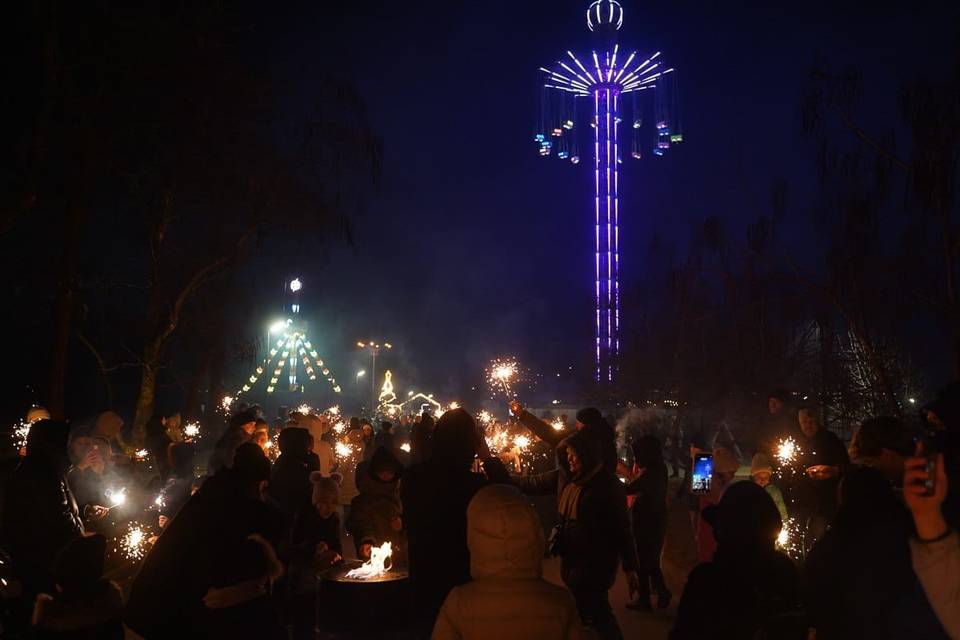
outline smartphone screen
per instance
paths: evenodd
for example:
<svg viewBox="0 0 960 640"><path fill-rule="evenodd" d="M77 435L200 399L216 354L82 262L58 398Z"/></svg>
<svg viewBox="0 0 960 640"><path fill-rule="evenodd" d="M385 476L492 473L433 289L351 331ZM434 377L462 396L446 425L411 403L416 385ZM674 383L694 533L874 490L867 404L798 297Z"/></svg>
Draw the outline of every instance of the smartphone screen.
<svg viewBox="0 0 960 640"><path fill-rule="evenodd" d="M712 484L713 457L712 453L697 453L694 460L692 479L692 492L698 494L710 493Z"/></svg>

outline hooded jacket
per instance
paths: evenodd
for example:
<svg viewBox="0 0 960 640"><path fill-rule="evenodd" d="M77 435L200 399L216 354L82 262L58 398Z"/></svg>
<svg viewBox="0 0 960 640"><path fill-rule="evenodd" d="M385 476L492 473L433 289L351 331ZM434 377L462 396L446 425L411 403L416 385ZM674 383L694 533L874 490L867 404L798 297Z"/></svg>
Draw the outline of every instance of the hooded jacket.
<svg viewBox="0 0 960 640"><path fill-rule="evenodd" d="M486 640L490 638L501 640L563 640L580 638L582 631L574 600L567 590L549 583L542 578L544 539L541 522L535 510L515 488L504 485L492 485L480 490L470 502L467 512L467 534L472 582L456 587L448 595L437 619L432 636L433 640Z"/></svg>
<svg viewBox="0 0 960 640"><path fill-rule="evenodd" d="M399 485L402 466L389 449L381 448L376 451L370 462L362 463L357 469L357 485L360 493L352 500L349 515L346 521L346 529L354 539L357 549L363 544L378 546L388 541L392 543L396 559L400 546L400 532L393 528L392 521L402 516L402 510L399 494ZM382 465L392 467L396 473L392 482L384 482L375 477L375 472Z"/></svg>
<svg viewBox="0 0 960 640"><path fill-rule="evenodd" d="M561 573L564 581L571 590L588 590L607 591L613 586L620 562L625 571L636 571L638 567L636 550L626 504L626 496L622 484L607 469L600 456L601 446L592 435L581 430L566 440L566 446L575 450L580 456L581 472L571 476L559 495L560 529L558 552L562 559Z"/></svg>

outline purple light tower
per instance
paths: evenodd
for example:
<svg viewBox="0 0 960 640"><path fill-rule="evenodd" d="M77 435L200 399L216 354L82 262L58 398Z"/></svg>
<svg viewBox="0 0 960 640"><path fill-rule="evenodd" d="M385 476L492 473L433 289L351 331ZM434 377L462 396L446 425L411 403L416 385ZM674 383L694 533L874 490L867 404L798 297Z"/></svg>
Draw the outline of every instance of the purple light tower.
<svg viewBox="0 0 960 640"><path fill-rule="evenodd" d="M679 126L674 69L665 67L660 51L641 60L636 51L623 58L616 36L623 22L623 9L617 0L593 0L587 11L587 26L599 40L599 50L592 50L586 66L572 51L552 69L540 68L544 75L542 112L535 138L542 156L554 155L577 165L580 160L577 121L578 99L589 98L593 115L591 120L595 183L593 209L595 257L595 332L595 381L612 383L619 369L620 341L620 242L619 166L622 162L623 135L621 131L622 111L631 113L632 123L629 134L632 158L642 158L643 105L637 98L644 90L654 94L653 107L656 129L652 137L653 154L660 156L673 144L682 143L683 137Z"/></svg>

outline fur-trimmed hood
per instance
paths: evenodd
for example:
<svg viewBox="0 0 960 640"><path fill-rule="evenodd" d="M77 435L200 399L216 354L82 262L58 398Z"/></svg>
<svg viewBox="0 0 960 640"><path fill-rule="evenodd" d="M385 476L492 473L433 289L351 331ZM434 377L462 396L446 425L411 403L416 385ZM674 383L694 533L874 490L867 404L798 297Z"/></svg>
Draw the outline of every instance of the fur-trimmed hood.
<svg viewBox="0 0 960 640"><path fill-rule="evenodd" d="M32 623L35 628L54 632L66 632L89 628L115 621L120 622L123 602L120 586L111 581L104 581L102 590L96 595L88 599L68 601L45 594L38 594L34 607Z"/></svg>

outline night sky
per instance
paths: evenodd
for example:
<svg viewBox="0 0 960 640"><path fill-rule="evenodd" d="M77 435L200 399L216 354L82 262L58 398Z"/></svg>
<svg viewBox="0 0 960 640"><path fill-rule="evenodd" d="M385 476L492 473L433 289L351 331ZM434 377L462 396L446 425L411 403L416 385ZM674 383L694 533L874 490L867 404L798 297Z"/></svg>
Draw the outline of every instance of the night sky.
<svg viewBox="0 0 960 640"><path fill-rule="evenodd" d="M394 367L440 390L458 393L473 382L489 357L514 352L543 374L590 363L592 244L589 169L538 157L532 139L538 108L538 67L553 62L567 49L589 51L582 0L510 2L355 3L334 11L320 4L270 17L276 40L266 49L272 66L292 86L308 92L313 74L330 70L347 75L365 96L373 125L386 141L383 182L355 219L356 247L333 252L329 260L302 269L314 295L315 320L341 334L344 345L363 336L392 339L407 357ZM896 100L901 82L948 68L957 14L931 3L851 5L817 2L776 6L721 3L656 3L625 0L621 47L651 52L661 48L679 70L684 145L664 157L626 161L621 175L624 331L630 333L632 298L644 276L645 255L654 233L682 253L693 223L713 214L723 217L734 239L743 239L746 225L769 212L770 192L776 180L788 182L788 206L779 236L782 249L800 257L818 250L812 212L818 195L812 142L801 132L800 98L810 70L820 61L832 68L857 67L865 90L857 112L864 126L887 132L901 122Z"/></svg>
<svg viewBox="0 0 960 640"><path fill-rule="evenodd" d="M469 401L489 358L512 354L553 382L541 382L542 397L563 396L591 376L593 254L590 169L538 156L532 139L539 108L540 66L553 64L567 49L588 53L591 43L584 21L585 0L272 3L255 8L247 62L265 68L275 87L278 120L302 120L318 97L322 76L349 80L365 99L370 125L384 142L383 170L376 185L367 185L350 210L353 243L329 236L322 242L278 240L252 255L234 276L251 294L238 314L246 324L241 333L260 335L281 312L280 282L296 274L306 283L304 305L313 340L346 387L368 362L352 347L357 339L389 340L397 347L384 364L395 371L399 391L415 388ZM814 143L801 132L801 100L811 70L818 62L835 71L852 66L861 73L863 92L855 114L867 131L896 132L904 155L909 155L896 95L903 82L945 73L954 59L959 10L944 3L790 3L785 5L622 1L625 12L620 48L662 52L678 70L684 144L663 158L625 159L621 175L621 262L624 336L635 331L647 278L648 250L654 237L682 258L694 225L711 215L722 218L733 241L742 243L747 225L770 213L770 192L779 180L787 183L787 209L777 231L776 250L815 266L820 252ZM227 378L231 385L244 378L248 364L230 361ZM289 142L277 132L278 147Z"/></svg>

